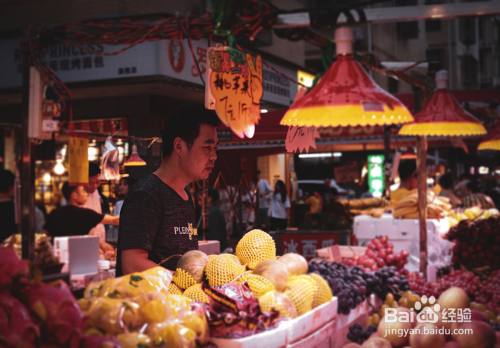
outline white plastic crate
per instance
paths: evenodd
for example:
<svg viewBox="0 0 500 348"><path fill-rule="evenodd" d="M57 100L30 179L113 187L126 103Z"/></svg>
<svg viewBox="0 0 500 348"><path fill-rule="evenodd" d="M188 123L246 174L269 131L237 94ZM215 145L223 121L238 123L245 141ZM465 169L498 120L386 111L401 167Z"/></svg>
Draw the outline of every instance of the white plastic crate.
<svg viewBox="0 0 500 348"><path fill-rule="evenodd" d="M319 328L332 321L336 318L338 310L338 298L334 296L331 301L320 306L294 319L290 320L290 324L288 327L287 338L288 344L290 344L300 340L313 333Z"/></svg>
<svg viewBox="0 0 500 348"><path fill-rule="evenodd" d="M354 217L353 232L358 241L358 245L364 246L376 237L385 235L389 237L389 241L393 244L395 253L404 250L409 251L409 260L406 268L411 271L418 271L420 262L419 225L418 220L414 219L394 219L392 215L385 214L380 218L375 218L363 215ZM427 219L428 265L428 274L434 274L436 269L449 265L451 261L451 249L453 244L442 237L449 231L449 225L447 219Z"/></svg>
<svg viewBox="0 0 500 348"><path fill-rule="evenodd" d="M276 328L253 335L242 338L233 339L219 338L210 338L210 341L221 348L279 348L286 347L287 343L287 331L290 321L282 321Z"/></svg>

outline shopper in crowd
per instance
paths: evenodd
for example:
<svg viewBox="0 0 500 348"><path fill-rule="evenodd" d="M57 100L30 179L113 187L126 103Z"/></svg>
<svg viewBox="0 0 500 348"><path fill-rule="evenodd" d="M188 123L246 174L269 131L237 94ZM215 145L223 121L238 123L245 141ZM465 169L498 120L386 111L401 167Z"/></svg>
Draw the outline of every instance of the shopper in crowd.
<svg viewBox="0 0 500 348"><path fill-rule="evenodd" d="M461 199L454 193L453 189L454 185L453 178L451 174L452 173L444 173L439 179L439 185L441 188L439 195L440 196L448 198L450 200L450 204L454 207L459 207L462 203Z"/></svg>
<svg viewBox="0 0 500 348"><path fill-rule="evenodd" d="M63 184L62 191L64 197L68 203L67 205L57 208L48 215L45 228L51 237L81 235L85 235L90 233L91 229L100 224L106 224L117 225L119 222L119 217L108 215L98 213L91 209L85 208L86 203L88 198L88 194L83 185L72 185L67 182ZM101 245L105 242L101 241Z"/></svg>
<svg viewBox="0 0 500 348"><path fill-rule="evenodd" d="M310 222L311 227L316 228L319 226L321 219L321 215L323 208L323 200L321 194L317 191L316 191L306 199L305 202L309 207L309 209L306 215L306 219Z"/></svg>
<svg viewBox="0 0 500 348"><path fill-rule="evenodd" d="M260 228L265 229L269 227L269 220L268 218L271 199L273 195L272 188L267 179L261 177L260 171L257 171L257 204L258 208L256 216L256 227Z"/></svg>
<svg viewBox="0 0 500 348"><path fill-rule="evenodd" d="M185 187L194 181L207 179L214 167L217 156L217 131L218 119L214 112L195 105L185 105L172 112L167 121L167 126L163 132L162 143L163 156L158 169L138 182L125 200L120 217L120 229L118 239L117 272L120 275L144 270L160 264L170 269L175 269L177 261L176 256L198 248L198 234L196 228L193 202Z"/></svg>
<svg viewBox="0 0 500 348"><path fill-rule="evenodd" d="M88 198L83 206L84 207L92 210L99 214L109 214L109 203L104 198L101 194L99 189L100 183L100 169L98 163L89 163L89 182L85 185L85 189L88 194ZM98 223L90 232L91 235L95 235L99 237L101 242L105 242L105 228L103 223Z"/></svg>
<svg viewBox="0 0 500 348"><path fill-rule="evenodd" d="M226 249L227 245L227 240L226 221L224 215L220 209L219 204L220 199L218 191L215 189L210 189L208 193L207 206L208 210L207 225L207 232L206 239L211 240L216 240L220 242L220 250Z"/></svg>
<svg viewBox="0 0 500 348"><path fill-rule="evenodd" d="M129 176L121 178L116 188L116 201L113 210L113 215L120 215L121 209L124 201L129 192L130 188L133 184L133 179Z"/></svg>
<svg viewBox="0 0 500 348"><path fill-rule="evenodd" d="M417 189L418 185L418 180L417 182L418 174L415 160L406 159L400 161L398 168L398 173L400 180L400 185L398 189L390 193L390 199L392 204L396 203Z"/></svg>
<svg viewBox="0 0 500 348"><path fill-rule="evenodd" d="M112 213L113 216L117 216L119 217L123 203L129 191L129 189L133 181L131 177L122 177L116 187L115 196L116 194L116 199ZM110 243L116 243L118 239L118 235L119 227L111 225L106 228L106 241Z"/></svg>
<svg viewBox="0 0 500 348"><path fill-rule="evenodd" d="M14 190L15 176L10 170L0 169L0 243L9 237L17 232L17 228L15 216L14 194Z"/></svg>
<svg viewBox="0 0 500 348"><path fill-rule="evenodd" d="M286 229L289 215L289 211L291 206L290 201L287 195L287 192L285 184L282 180L277 180L272 197L271 204L269 209L269 213L271 226L271 230L275 231L278 230L282 230Z"/></svg>
<svg viewBox="0 0 500 348"><path fill-rule="evenodd" d="M467 190L465 195L463 198L463 204L464 208L474 207L478 207L482 209L486 209L495 208L495 205L491 197L481 192L480 191L480 187L478 181L472 179L466 186Z"/></svg>
<svg viewBox="0 0 500 348"><path fill-rule="evenodd" d="M252 182L250 185L249 189L241 193L242 215L242 222L244 226L244 230L246 231L254 227L255 223L256 201L256 185Z"/></svg>

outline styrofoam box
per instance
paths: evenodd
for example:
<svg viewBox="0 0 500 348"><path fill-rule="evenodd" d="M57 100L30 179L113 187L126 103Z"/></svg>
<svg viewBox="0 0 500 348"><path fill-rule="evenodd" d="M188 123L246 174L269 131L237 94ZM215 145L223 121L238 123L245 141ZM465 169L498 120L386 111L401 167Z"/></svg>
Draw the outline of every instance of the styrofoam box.
<svg viewBox="0 0 500 348"><path fill-rule="evenodd" d="M296 342L288 345L288 348L312 348L310 347L319 348L328 348L332 347L333 342L335 338L336 330L336 323L334 319L303 339Z"/></svg>
<svg viewBox="0 0 500 348"><path fill-rule="evenodd" d="M404 250L409 251L409 259L405 268L411 271L419 271L420 250L419 243L420 238L419 223L417 219L394 219L392 215L385 214L380 218L375 218L368 216L358 216L354 218L353 230L354 234L358 240L358 245L365 245L377 236L385 235L389 237L389 241L393 244L395 253ZM428 262L429 265L428 274L433 274L433 270L439 268L449 265L451 261L451 249L454 244L446 240L442 237L449 231L449 225L447 219L435 220L437 219L427 219Z"/></svg>
<svg viewBox="0 0 500 348"><path fill-rule="evenodd" d="M349 327L355 323L358 323L365 327L366 320L369 314L369 306L366 300L354 309L347 315L339 314L335 322L335 334L330 343L330 346L336 348L340 348L348 343L347 335L349 330Z"/></svg>
<svg viewBox="0 0 500 348"><path fill-rule="evenodd" d="M322 305L298 317L291 320L288 329L287 340L289 344L293 343L302 339L309 335L319 328L334 320L337 315L338 307L338 300L335 296L330 302L322 304Z"/></svg>
<svg viewBox="0 0 500 348"><path fill-rule="evenodd" d="M214 338L210 338L211 342L222 348L254 348L258 347L263 348L279 348L286 347L287 343L287 331L290 321L283 321L276 328L243 338L234 339Z"/></svg>
<svg viewBox="0 0 500 348"><path fill-rule="evenodd" d="M345 315L339 313L339 314L336 321L337 323L337 327L349 326L353 323L360 317L367 313L368 313L368 304L366 300L365 301L361 303L355 308L351 310L349 314Z"/></svg>
<svg viewBox="0 0 500 348"><path fill-rule="evenodd" d="M402 240L419 238L419 224L417 219L394 219L393 215L385 214L379 218L374 218L370 216L361 215L355 217L353 225L353 232L358 240L362 240L366 239L370 240L378 236L388 235L390 239ZM437 219L427 219L427 228L428 232L440 234L438 235L442 236L449 230L449 225L447 219L435 220Z"/></svg>

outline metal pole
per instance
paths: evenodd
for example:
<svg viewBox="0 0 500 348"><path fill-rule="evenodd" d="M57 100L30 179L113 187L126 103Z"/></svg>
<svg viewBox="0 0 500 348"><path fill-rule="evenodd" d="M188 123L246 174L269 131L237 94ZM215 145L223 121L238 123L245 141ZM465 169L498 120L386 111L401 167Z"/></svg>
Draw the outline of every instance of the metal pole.
<svg viewBox="0 0 500 348"><path fill-rule="evenodd" d="M32 158L32 145L28 136L29 120L29 111L30 71L30 59L28 50L23 47L23 74L22 97L22 113L21 142L20 176L21 190L21 224L22 246L22 258L31 261L34 259L34 241L35 237L34 212L34 195L35 191L34 178L34 170Z"/></svg>
<svg viewBox="0 0 500 348"><path fill-rule="evenodd" d="M427 148L427 141L425 136L417 138L417 159L418 181L418 215L419 219L420 247L420 270L425 277L427 277L427 228L426 224L427 216L427 170L426 166Z"/></svg>
<svg viewBox="0 0 500 348"><path fill-rule="evenodd" d="M390 135L390 126L384 126L384 167L385 187L385 191L384 196L389 197L389 181L390 175L386 175L389 171L389 166L391 165L391 161L389 160L391 147L390 149L390 140L391 142Z"/></svg>

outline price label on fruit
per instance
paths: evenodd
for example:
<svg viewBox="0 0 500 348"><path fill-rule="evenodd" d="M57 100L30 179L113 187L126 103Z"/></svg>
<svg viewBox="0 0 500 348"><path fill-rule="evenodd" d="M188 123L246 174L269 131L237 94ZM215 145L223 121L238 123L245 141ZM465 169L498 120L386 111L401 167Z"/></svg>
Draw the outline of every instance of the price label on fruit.
<svg viewBox="0 0 500 348"><path fill-rule="evenodd" d="M207 72L208 80L206 84L205 99L205 108L215 110L222 122L241 138L246 137L252 138L255 130L255 126L260 118L260 100L263 94L262 79L262 61L260 56L254 57L229 47L210 47L208 51L208 68Z"/></svg>

